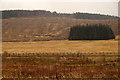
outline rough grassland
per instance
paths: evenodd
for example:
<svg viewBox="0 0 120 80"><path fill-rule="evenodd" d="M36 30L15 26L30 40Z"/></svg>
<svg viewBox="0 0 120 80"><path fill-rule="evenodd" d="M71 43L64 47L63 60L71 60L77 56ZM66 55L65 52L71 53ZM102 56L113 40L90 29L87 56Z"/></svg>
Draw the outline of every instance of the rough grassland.
<svg viewBox="0 0 120 80"><path fill-rule="evenodd" d="M63 53L68 52L66 53L82 52L117 52L118 50L118 41L116 40L101 40L85 41L71 41L59 40L57 41L47 41L31 42L3 42L3 52L5 52L5 51L9 53L43 53L41 52L46 53L53 53L51 52L58 53Z"/></svg>
<svg viewBox="0 0 120 80"><path fill-rule="evenodd" d="M106 78L104 79L111 78L114 80L115 80L119 79L120 75L119 74L120 66L118 61L120 60L118 57L3 57L2 60L3 61L2 65L3 69L2 70L2 74L3 80L9 80L16 79L25 80L37 78L38 80L45 79L61 79L59 80L65 79L67 78L68 80L71 79L85 79L92 78L90 79L97 78L96 79L100 78L101 79ZM49 41L29 42L3 42L3 50L4 52L13 53L43 53L41 52L51 54L52 52L55 53L63 53L86 52L94 53L97 52L109 52L113 53L118 51L118 41L116 40L104 40L84 41L71 41L60 40L56 41Z"/></svg>
<svg viewBox="0 0 120 80"><path fill-rule="evenodd" d="M78 78L82 78L81 79L77 79L79 80L83 79L88 80L88 79L84 79L87 78L92 78L92 79L89 79L89 80L93 80L94 77L95 78L100 78L100 80L104 78L105 78L105 80L118 80L119 76L119 68L120 68L117 62L115 61L109 61L97 62L91 61L91 60L87 58L75 57L3 57L3 67L2 72L3 80L22 80L27 80L31 79L34 80L34 79L35 78L40 78L35 80L41 80L41 79L46 80L52 79L53 80L58 79L60 80L68 78L68 80L70 79L73 80L75 78L76 78L75 80ZM107 78L114 78L112 79L106 79ZM13 79L8 79L11 78ZM95 79L97 80L99 79Z"/></svg>

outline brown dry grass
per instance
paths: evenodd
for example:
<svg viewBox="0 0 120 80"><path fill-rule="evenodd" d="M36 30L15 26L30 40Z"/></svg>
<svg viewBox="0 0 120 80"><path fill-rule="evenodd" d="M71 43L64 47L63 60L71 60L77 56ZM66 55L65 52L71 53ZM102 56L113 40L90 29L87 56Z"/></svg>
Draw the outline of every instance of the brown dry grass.
<svg viewBox="0 0 120 80"><path fill-rule="evenodd" d="M93 61L86 61L85 57L84 59L80 57L60 57L62 58L56 57L20 57L4 57L3 60L3 70L2 68L3 73L3 75L2 73L3 78L8 78L8 79L9 80L9 78L31 78L44 78L53 79L51 78L58 79L69 78L73 79L74 78L82 78L80 79L87 78L112 78L117 79L119 75L118 72L118 70L119 66L115 64L118 63L113 61L111 62L105 62L99 63L101 62L93 63L91 62Z"/></svg>
<svg viewBox="0 0 120 80"><path fill-rule="evenodd" d="M63 40L60 40L56 41L47 41L31 42L3 42L3 52L5 51L9 53L53 53L51 52L56 53L66 53L64 52L68 53L81 52L117 52L118 50L118 41L116 40L101 40L85 41L71 41Z"/></svg>

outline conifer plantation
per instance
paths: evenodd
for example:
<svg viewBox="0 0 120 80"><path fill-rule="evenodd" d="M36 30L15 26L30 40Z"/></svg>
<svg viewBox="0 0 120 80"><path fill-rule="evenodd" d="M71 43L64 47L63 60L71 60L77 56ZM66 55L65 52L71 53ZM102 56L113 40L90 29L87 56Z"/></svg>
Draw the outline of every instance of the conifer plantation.
<svg viewBox="0 0 120 80"><path fill-rule="evenodd" d="M114 39L115 37L115 36L111 28L107 25L97 24L93 24L95 25L88 25L84 26L78 25L79 26L74 26L70 29L69 38L67 39L72 40L105 40Z"/></svg>

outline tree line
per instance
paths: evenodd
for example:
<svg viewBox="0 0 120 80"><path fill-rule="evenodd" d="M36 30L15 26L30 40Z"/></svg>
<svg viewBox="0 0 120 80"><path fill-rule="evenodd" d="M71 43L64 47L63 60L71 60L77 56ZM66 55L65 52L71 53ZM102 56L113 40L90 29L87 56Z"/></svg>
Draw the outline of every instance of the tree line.
<svg viewBox="0 0 120 80"><path fill-rule="evenodd" d="M114 39L115 37L115 36L111 28L107 25L97 24L93 24L95 25L88 25L84 26L78 25L79 26L74 26L70 29L69 38L67 39L72 40L103 40Z"/></svg>
<svg viewBox="0 0 120 80"><path fill-rule="evenodd" d="M15 17L37 17L35 16L39 17L37 16L42 17L67 17L79 19L99 19L97 20L102 19L114 19L118 17L107 15L95 14L87 13L83 13L77 12L72 14L68 13L57 13L56 11L52 12L44 10L5 10L3 11L2 12L2 17L3 19Z"/></svg>

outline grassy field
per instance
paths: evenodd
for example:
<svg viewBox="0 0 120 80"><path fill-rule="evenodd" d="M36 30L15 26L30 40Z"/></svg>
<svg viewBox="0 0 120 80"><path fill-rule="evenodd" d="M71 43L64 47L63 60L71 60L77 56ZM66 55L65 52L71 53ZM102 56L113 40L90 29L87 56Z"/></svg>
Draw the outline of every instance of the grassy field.
<svg viewBox="0 0 120 80"><path fill-rule="evenodd" d="M119 57L104 57L106 56L100 57L83 57L85 56L79 57L43 57L35 56L37 57L32 56L24 57L24 55L20 55L23 57L4 57L3 55L2 72L3 80L10 80L14 79L14 80L19 78L21 80L32 79L30 80L39 79L52 79L56 80L59 79L63 80L79 78L83 79L94 78L103 78L107 79L107 78L116 80L117 79L120 77L119 72L120 68L119 61L120 61ZM83 52L82 56L83 55L86 55L85 53L87 53L87 55L111 55L119 55L117 54L118 50L118 41L116 40L103 40L83 41L71 41L60 40L56 41L49 41L29 42L3 42L3 52L6 53L13 54L11 53L20 54L34 53L35 54L48 53L48 55L52 53L56 53L54 54L61 53L59 54L66 53L70 54L75 53L79 53ZM99 52L103 52L102 54ZM75 54L71 55L74 56ZM109 53L110 53L112 54L108 54Z"/></svg>
<svg viewBox="0 0 120 80"><path fill-rule="evenodd" d="M119 67L118 62L114 61L108 61L98 62L96 63L91 60L87 58L77 57L3 57L3 70L2 68L3 79L8 80L12 80L8 78L11 78L15 80L15 77L18 80L17 78L18 78L21 80L26 80L30 79L39 78L39 80L44 79L60 79L60 80L68 78L69 79L82 78L80 79L93 78L91 79L96 78L106 78L106 80L113 79L117 80L118 79L120 75L119 76L119 71L120 65ZM22 79L20 79L21 77ZM110 79L107 79L108 78Z"/></svg>
<svg viewBox="0 0 120 80"><path fill-rule="evenodd" d="M60 40L56 41L47 41L31 42L3 42L3 52L5 52L5 51L9 53L68 53L83 52L93 52L91 53L98 52L118 52L118 41L116 40L101 40L85 41L71 41L63 40Z"/></svg>

